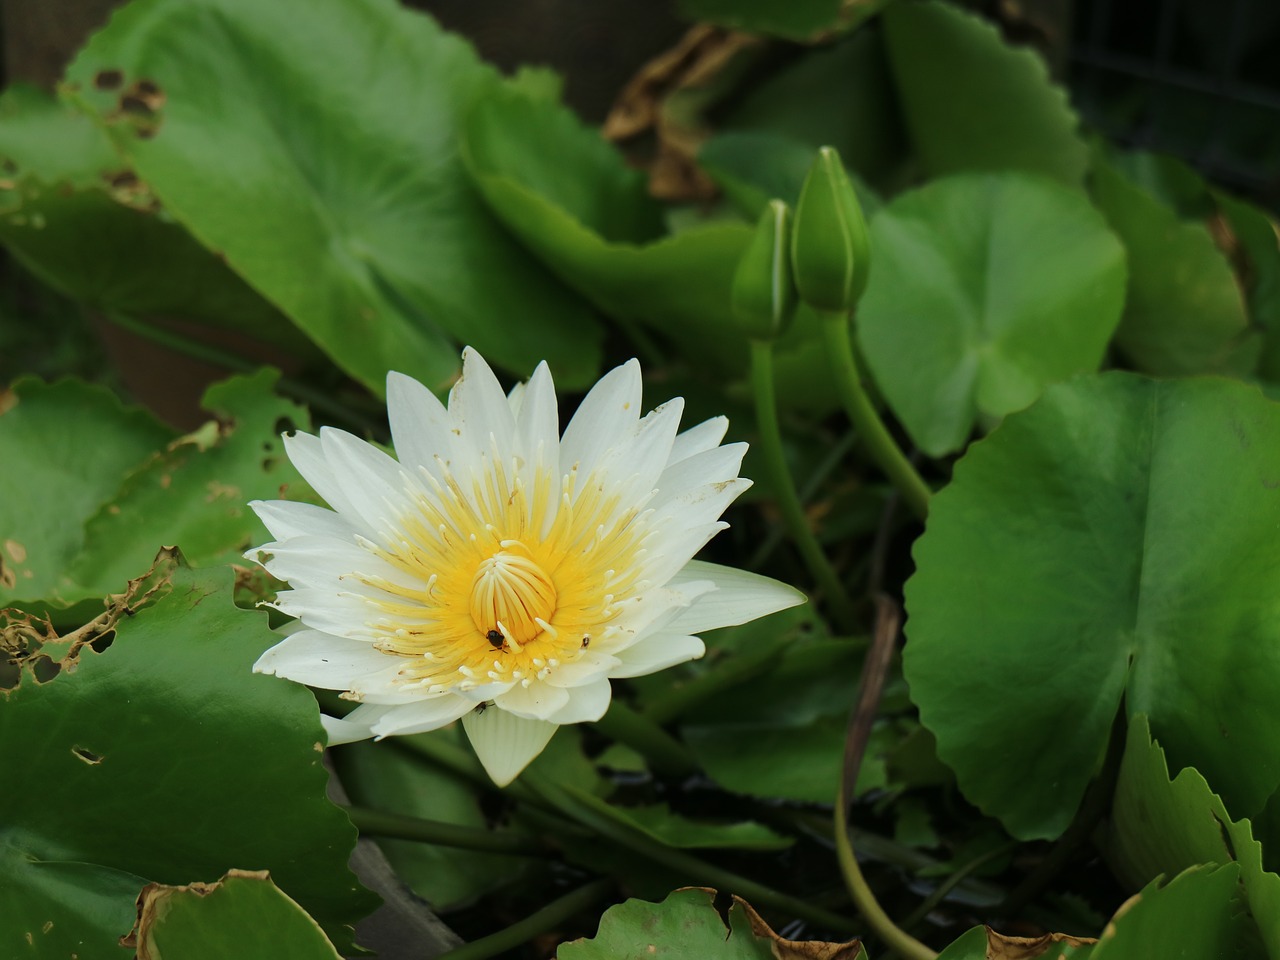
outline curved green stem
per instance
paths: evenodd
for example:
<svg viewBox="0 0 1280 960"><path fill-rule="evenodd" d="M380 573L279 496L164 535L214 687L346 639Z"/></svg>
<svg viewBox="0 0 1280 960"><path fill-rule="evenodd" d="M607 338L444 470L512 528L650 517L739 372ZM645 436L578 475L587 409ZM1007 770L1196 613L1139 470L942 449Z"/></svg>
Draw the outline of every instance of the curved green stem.
<svg viewBox="0 0 1280 960"><path fill-rule="evenodd" d="M645 758L656 773L676 778L687 777L698 771L699 765L688 748L649 717L639 713L615 698L604 716L593 725L606 736L635 750Z"/></svg>
<svg viewBox="0 0 1280 960"><path fill-rule="evenodd" d="M822 313L822 328L838 393L846 412L870 454L900 493L905 503L921 521L927 517L930 489L896 443L880 418L865 391L849 335L849 320L842 312Z"/></svg>
<svg viewBox="0 0 1280 960"><path fill-rule="evenodd" d="M785 524L807 567L827 598L842 627L848 628L855 620L853 604L842 582L826 557L808 522L785 459L776 408L776 397L773 376L773 350L771 342L752 340L751 345L751 374L760 439L760 451Z"/></svg>
<svg viewBox="0 0 1280 960"><path fill-rule="evenodd" d="M599 878L556 900L520 921L498 932L463 945L438 956L436 960L483 960L513 949L559 926L606 895L612 887L612 881Z"/></svg>
<svg viewBox="0 0 1280 960"><path fill-rule="evenodd" d="M870 926L889 948L908 960L932 960L938 955L928 947L898 927L880 906L863 875L851 845L847 820L847 804L842 785L839 791L835 813L835 840L838 862L847 887L855 904Z"/></svg>
<svg viewBox="0 0 1280 960"><path fill-rule="evenodd" d="M590 828L606 839L683 875L692 883L708 883L722 891L740 895L756 906L770 907L831 930L852 933L857 929L849 918L746 878L718 866L657 842L650 836L629 827L598 811L549 781L525 772L525 784L565 815Z"/></svg>
<svg viewBox="0 0 1280 960"><path fill-rule="evenodd" d="M456 824L385 812L359 806L351 805L343 808L362 835L368 835L407 840L462 849L522 856L544 856L548 853L536 839Z"/></svg>

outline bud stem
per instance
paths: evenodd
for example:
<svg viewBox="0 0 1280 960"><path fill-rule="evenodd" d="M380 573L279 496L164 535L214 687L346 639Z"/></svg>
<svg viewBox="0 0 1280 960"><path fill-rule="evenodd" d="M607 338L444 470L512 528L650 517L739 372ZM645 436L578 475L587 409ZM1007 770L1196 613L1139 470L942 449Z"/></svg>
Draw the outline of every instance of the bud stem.
<svg viewBox="0 0 1280 960"><path fill-rule="evenodd" d="M822 312L822 327L838 394L848 416L871 456L898 490L907 506L922 521L927 517L930 489L904 454L883 423L865 391L850 340L849 319L843 312Z"/></svg>
<svg viewBox="0 0 1280 960"><path fill-rule="evenodd" d="M855 622L853 604L839 577L827 559L809 524L784 457L780 430L777 418L773 371L773 347L770 341L751 340L751 365L753 390L760 437L759 449L785 525L810 572L824 593L841 629L850 629Z"/></svg>

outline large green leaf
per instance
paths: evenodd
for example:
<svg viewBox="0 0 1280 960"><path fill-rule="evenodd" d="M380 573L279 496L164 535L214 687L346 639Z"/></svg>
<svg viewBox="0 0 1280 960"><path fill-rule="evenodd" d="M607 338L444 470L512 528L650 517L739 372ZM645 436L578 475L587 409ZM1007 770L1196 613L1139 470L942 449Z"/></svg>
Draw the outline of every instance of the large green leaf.
<svg viewBox="0 0 1280 960"><path fill-rule="evenodd" d="M584 303L553 281L506 236L472 191L456 154L461 112L473 99L501 82L464 42L441 31L433 21L387 0L362 0L317 6L304 0L195 0L187 3L141 0L119 10L68 69L69 90L105 124L128 162L180 222L314 339L340 366L380 393L387 368L400 369L437 388L446 384L457 368L456 340L467 340L492 361L523 376L544 357L565 385L585 385L598 371L600 333ZM104 70L123 73L113 89L99 89Z"/></svg>
<svg viewBox="0 0 1280 960"><path fill-rule="evenodd" d="M1163 885L1155 880L1119 909L1088 954L1089 960L1128 960L1139 957L1179 957L1188 960L1218 960L1223 957L1242 957L1247 927L1239 902L1239 868L1234 864L1220 867L1209 866L1190 868Z"/></svg>
<svg viewBox="0 0 1280 960"><path fill-rule="evenodd" d="M1035 405L1010 417L957 464L952 484L934 497L925 534L915 547L916 573L906 586L909 637L903 666L923 722L937 737L939 757L951 766L965 795L1021 838L1056 837L1070 822L1088 782L1100 766L1122 701L1129 716L1145 713L1176 768L1191 765L1203 772L1236 816L1254 816L1280 784L1280 742L1265 722L1280 695L1280 605L1280 560L1273 531L1280 526L1280 408L1247 384L1215 379L1158 382L1127 374L1105 374L1051 387Z"/></svg>
<svg viewBox="0 0 1280 960"><path fill-rule="evenodd" d="M559 104L508 89L493 91L473 109L466 127L465 156L474 181L497 217L563 280L613 317L648 323L679 342L708 369L744 370L747 346L734 325L728 294L732 275L753 231L746 223L722 222L687 230L675 236L657 239L656 211L645 197L643 179L626 170L621 157Z"/></svg>
<svg viewBox="0 0 1280 960"><path fill-rule="evenodd" d="M10 943L4 955L20 956L21 931L51 923L54 930L86 924L104 912L130 914L138 889L121 873L167 884L215 880L231 868L264 868L339 941L350 941L343 929L374 906L345 865L356 838L347 817L324 798L327 774L320 760L324 738L314 700L304 687L251 673L252 662L277 638L267 629L265 614L239 610L232 604L230 571L196 572L167 560L88 630L65 640L59 675L40 683L33 664L24 667L18 687L0 693L0 761L8 786L0 795L0 888L0 930ZM118 927L111 938L86 942L81 957L119 955L114 942L127 929ZM109 647L99 654L89 641L98 646L115 636ZM41 659L59 644L45 644Z"/></svg>
<svg viewBox="0 0 1280 960"><path fill-rule="evenodd" d="M228 327L295 348L306 342L283 316L246 285L237 275L169 218L149 190L125 166L102 131L86 117L73 112L43 91L15 86L0 96L0 155L7 163L6 188L0 191L0 240L20 261L50 285L87 305L138 316L174 315Z"/></svg>
<svg viewBox="0 0 1280 960"><path fill-rule="evenodd" d="M240 960L340 960L339 954L316 922L273 883L265 872L232 871L217 883L149 887L140 902L140 915L134 936L140 956L153 958L172 957L187 960L223 960L232 956Z"/></svg>
<svg viewBox="0 0 1280 960"><path fill-rule="evenodd" d="M239 561L245 550L269 539L265 528L246 504L252 499L305 498L311 491L284 454L280 433L310 427L307 410L271 392L279 373L266 367L253 375L237 376L209 388L202 402L216 418L190 435L179 438L128 475L110 499L86 524L83 551L71 565L71 577L91 593L118 590L131 573L144 566L161 546L177 544L193 565L204 566Z"/></svg>
<svg viewBox="0 0 1280 960"><path fill-rule="evenodd" d="M1255 839L1248 819L1233 820L1200 772L1186 767L1171 779L1163 749L1152 740L1146 718L1140 715L1131 724L1116 786L1114 802L1102 850L1119 875L1131 885L1138 888L1160 874L1173 875L1192 865L1239 863L1244 891L1271 959L1280 958L1280 876L1263 868L1261 843Z"/></svg>
<svg viewBox="0 0 1280 960"><path fill-rule="evenodd" d="M33 380L19 381L11 395L17 402L0 417L0 537L0 606L20 600L42 600L60 606L83 597L85 592L69 578L68 568L85 541L84 524L119 486L124 476L173 435L143 410L126 408L109 391L73 380L46 385ZM127 576L111 588L122 589ZM147 556L139 569L144 569L151 556Z"/></svg>
<svg viewBox="0 0 1280 960"><path fill-rule="evenodd" d="M560 960L646 960L665 957L674 960L695 957L707 960L771 960L779 956L805 956L828 957L832 960L854 960L863 955L858 941L838 944L781 941L745 903L737 897L728 914L728 926L713 906L716 891L704 888L685 888L671 893L660 905L633 899L612 907L603 914L596 937L562 944L555 955Z"/></svg>
<svg viewBox="0 0 1280 960"><path fill-rule="evenodd" d="M951 4L930 1L891 4L883 15L887 47L907 127L922 161L932 175L969 170L1020 170L1044 174L1074 184L1080 184L1088 161L1087 149L1076 133L1077 118L1068 105L1065 92L1050 81L1046 65L1034 50L1007 46L993 25Z"/></svg>
<svg viewBox="0 0 1280 960"><path fill-rule="evenodd" d="M1083 196L1050 180L1019 174L969 174L945 178L898 197L874 217L871 224L872 262L870 279L856 318L859 342L878 387L917 445L934 457L961 449L980 417L997 418L1032 403L1047 384L1097 367L1120 317L1125 295L1125 252L1104 221Z"/></svg>
<svg viewBox="0 0 1280 960"><path fill-rule="evenodd" d="M1116 344L1140 370L1155 374L1173 375L1240 368L1249 358L1237 355L1248 326L1244 297L1230 266L1203 222L1181 220L1175 211L1127 179L1101 159L1095 166L1091 179L1094 199L1127 249L1129 266L1129 289L1124 314L1116 334Z"/></svg>
<svg viewBox="0 0 1280 960"><path fill-rule="evenodd" d="M908 147L885 51L882 31L865 28L831 46L812 48L762 81L737 92L732 103L725 104L717 123L718 130L778 135L806 144L812 149L828 144L838 149L845 163L879 188L899 178Z"/></svg>

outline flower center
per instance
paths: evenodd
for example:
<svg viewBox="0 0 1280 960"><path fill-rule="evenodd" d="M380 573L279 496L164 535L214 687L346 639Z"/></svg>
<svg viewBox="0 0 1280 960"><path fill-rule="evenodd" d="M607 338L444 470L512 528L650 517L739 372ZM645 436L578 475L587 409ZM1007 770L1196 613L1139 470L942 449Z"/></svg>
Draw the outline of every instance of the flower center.
<svg viewBox="0 0 1280 960"><path fill-rule="evenodd" d="M491 632L496 630L504 639L519 645L529 642L543 632L557 609L557 590L549 575L528 553L518 541L504 540L501 544L503 550L480 562L472 581L470 599L471 618L478 631L492 641L496 639Z"/></svg>

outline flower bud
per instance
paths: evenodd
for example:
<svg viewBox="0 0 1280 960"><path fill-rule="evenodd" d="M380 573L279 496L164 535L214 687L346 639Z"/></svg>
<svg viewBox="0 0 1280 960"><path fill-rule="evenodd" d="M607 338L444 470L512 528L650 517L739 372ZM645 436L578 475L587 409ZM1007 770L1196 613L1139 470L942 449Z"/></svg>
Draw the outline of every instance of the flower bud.
<svg viewBox="0 0 1280 960"><path fill-rule="evenodd" d="M801 299L817 310L847 312L853 309L865 288L869 270L869 244L866 225L856 194L835 148L822 146L807 175L796 208L791 251L794 280Z"/></svg>
<svg viewBox="0 0 1280 960"><path fill-rule="evenodd" d="M734 275L731 292L731 307L741 329L752 339L771 340L782 334L790 324L795 311L797 296L791 273L789 254L791 223L791 213L786 203L776 199L769 202L761 216L754 235Z"/></svg>

